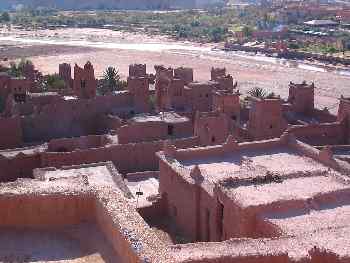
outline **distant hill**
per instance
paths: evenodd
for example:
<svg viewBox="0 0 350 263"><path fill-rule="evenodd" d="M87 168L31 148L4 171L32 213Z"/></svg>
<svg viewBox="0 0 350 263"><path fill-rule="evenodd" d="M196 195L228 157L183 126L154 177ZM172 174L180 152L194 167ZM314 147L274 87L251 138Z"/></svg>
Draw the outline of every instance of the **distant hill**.
<svg viewBox="0 0 350 263"><path fill-rule="evenodd" d="M181 8L196 8L218 2L221 2L225 0L0 0L0 9L12 9L19 5L23 5L27 7L31 7L36 8L41 7L63 9L72 9L76 10L85 9L158 9Z"/></svg>

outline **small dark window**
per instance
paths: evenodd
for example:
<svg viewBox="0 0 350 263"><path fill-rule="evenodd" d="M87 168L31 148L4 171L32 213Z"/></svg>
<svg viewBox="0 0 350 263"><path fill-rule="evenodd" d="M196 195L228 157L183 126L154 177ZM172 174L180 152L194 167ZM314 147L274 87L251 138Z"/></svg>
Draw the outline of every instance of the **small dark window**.
<svg viewBox="0 0 350 263"><path fill-rule="evenodd" d="M220 240L222 240L224 232L224 206L218 199L217 221L218 233L220 237Z"/></svg>
<svg viewBox="0 0 350 263"><path fill-rule="evenodd" d="M232 114L231 119L235 121L237 120L237 117L234 115L233 116Z"/></svg>
<svg viewBox="0 0 350 263"><path fill-rule="evenodd" d="M132 109L130 112L130 115L134 115L135 113Z"/></svg>
<svg viewBox="0 0 350 263"><path fill-rule="evenodd" d="M176 217L177 215L177 207L175 206L173 206L173 216Z"/></svg>
<svg viewBox="0 0 350 263"><path fill-rule="evenodd" d="M168 125L168 135L172 136L174 133L174 126L172 125Z"/></svg>
<svg viewBox="0 0 350 263"><path fill-rule="evenodd" d="M206 96L207 99L209 96L209 94L204 95Z"/></svg>
<svg viewBox="0 0 350 263"><path fill-rule="evenodd" d="M85 80L81 80L81 88L85 88L86 86L86 81Z"/></svg>
<svg viewBox="0 0 350 263"><path fill-rule="evenodd" d="M273 129L273 125L270 125L270 129Z"/></svg>
<svg viewBox="0 0 350 263"><path fill-rule="evenodd" d="M212 136L211 141L213 143L215 143L216 139L214 136Z"/></svg>

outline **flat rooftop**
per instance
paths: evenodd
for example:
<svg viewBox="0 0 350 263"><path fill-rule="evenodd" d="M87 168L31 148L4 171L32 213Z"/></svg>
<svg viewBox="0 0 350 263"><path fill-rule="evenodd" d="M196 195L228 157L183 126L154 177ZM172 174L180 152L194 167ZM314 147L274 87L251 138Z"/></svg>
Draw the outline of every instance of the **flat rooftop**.
<svg viewBox="0 0 350 263"><path fill-rule="evenodd" d="M332 177L322 176L317 176L313 177L302 177L283 180L280 182L272 182L264 184L255 184L243 186L239 186L235 188L225 189L228 196L229 196L242 207L266 205L277 202L292 200L306 200L315 197L320 194L332 193L348 189L350 193L350 187Z"/></svg>
<svg viewBox="0 0 350 263"><path fill-rule="evenodd" d="M334 229L350 228L350 205L342 206L320 210L313 210L307 214L297 215L289 217L280 217L282 218L274 217L268 217L267 220L279 228L283 233L287 235L298 236L307 233L319 232Z"/></svg>
<svg viewBox="0 0 350 263"><path fill-rule="evenodd" d="M208 180L212 182L217 182L229 178L235 177L240 178L248 176L241 172L242 166L247 164L252 167L259 167L263 170L278 174L281 176L290 174L303 173L319 173L328 171L329 168L311 158L302 155L295 151L287 147L278 147L278 148L259 150L244 150L221 156L214 156L189 160L180 161L181 164L187 168L192 169L194 165L198 165L203 175Z"/></svg>
<svg viewBox="0 0 350 263"><path fill-rule="evenodd" d="M59 169L38 169L40 174L40 179L47 181L53 181L62 179L73 178L81 178L87 180L88 185L99 186L112 186L116 184L113 178L115 175L111 169L110 169L107 164L98 164L82 166L71 167Z"/></svg>
<svg viewBox="0 0 350 263"><path fill-rule="evenodd" d="M141 123L152 122L159 122L174 123L189 122L189 119L174 112L163 112L156 115L143 114L137 115L129 120L131 120L133 122Z"/></svg>

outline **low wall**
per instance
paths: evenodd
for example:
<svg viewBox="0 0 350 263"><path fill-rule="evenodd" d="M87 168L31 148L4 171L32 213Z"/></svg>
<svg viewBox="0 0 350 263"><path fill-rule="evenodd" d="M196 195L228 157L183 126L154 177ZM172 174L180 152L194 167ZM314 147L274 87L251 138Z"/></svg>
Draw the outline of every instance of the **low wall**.
<svg viewBox="0 0 350 263"><path fill-rule="evenodd" d="M106 143L105 135L88 135L90 136L86 136L75 138L71 138L55 139L51 140L48 144L48 151L51 152L69 152L73 151L77 149L84 149L95 148L104 146L105 141Z"/></svg>
<svg viewBox="0 0 350 263"><path fill-rule="evenodd" d="M82 223L82 221L93 220L95 208L94 207L93 197L88 195L56 195L52 194L44 195L36 195L33 194L29 195L0 196L0 205L1 211L0 222L0 226L5 227L33 227L37 228L57 226L65 226Z"/></svg>
<svg viewBox="0 0 350 263"><path fill-rule="evenodd" d="M123 231L117 223L113 221L113 217L108 213L108 209L101 202L97 201L96 204L96 221L101 231L105 236L119 256L122 261L121 263L136 263L140 262L137 253L132 248L128 242L123 235Z"/></svg>
<svg viewBox="0 0 350 263"><path fill-rule="evenodd" d="M285 143L280 140L282 139L270 139L272 140L258 141L241 143L237 145L237 147L230 149L230 146L227 147L226 144L206 147L198 148L192 148L188 149L178 150L176 154L176 158L184 161L189 160L214 156L219 156L230 152L248 150L252 149L257 150L261 149L262 150L277 147Z"/></svg>
<svg viewBox="0 0 350 263"><path fill-rule="evenodd" d="M346 174L350 173L350 164L344 161L334 158L333 155L329 155L329 154L323 151L318 150L315 148L302 142L295 140L290 140L289 143L290 146L301 153L325 165L330 167L335 170Z"/></svg>
<svg viewBox="0 0 350 263"><path fill-rule="evenodd" d="M293 126L287 130L292 133L297 139L308 144L315 145L330 145L345 144L346 139L345 134L346 130L343 124L337 123L325 123L321 124L313 124L309 125Z"/></svg>
<svg viewBox="0 0 350 263"><path fill-rule="evenodd" d="M5 182L18 180L16 179L20 178L33 178L33 169L41 167L41 159L40 154L28 155L20 154L16 156L11 158L1 157L0 155L0 182Z"/></svg>
<svg viewBox="0 0 350 263"><path fill-rule="evenodd" d="M113 162L119 172L123 173L127 173L158 170L158 160L155 154L163 148L164 141L157 141L153 142L147 142L132 144L124 144L92 149L78 150L72 152L62 153L58 153L46 152L42 153L42 167L54 167L59 168L63 166L111 161ZM182 139L172 141L178 148L198 146L198 138L194 137Z"/></svg>
<svg viewBox="0 0 350 263"><path fill-rule="evenodd" d="M129 173L126 175L126 179L129 181L137 181L152 178L159 178L159 171L146 171L144 172Z"/></svg>

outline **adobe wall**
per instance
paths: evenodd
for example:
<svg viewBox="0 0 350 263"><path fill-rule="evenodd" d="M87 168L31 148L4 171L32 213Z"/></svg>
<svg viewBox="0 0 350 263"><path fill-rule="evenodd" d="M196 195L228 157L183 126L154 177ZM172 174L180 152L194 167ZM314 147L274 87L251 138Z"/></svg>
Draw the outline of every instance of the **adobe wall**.
<svg viewBox="0 0 350 263"><path fill-rule="evenodd" d="M129 76L132 77L146 77L147 75L146 68L147 70L146 64L132 64L130 65L129 66Z"/></svg>
<svg viewBox="0 0 350 263"><path fill-rule="evenodd" d="M98 129L97 124L100 116L82 116L77 113L79 112L69 114L66 110L63 112L60 118L51 116L48 114L43 115L30 116L22 118L23 136L25 142L32 142L47 141L56 138L79 137L91 134L96 134Z"/></svg>
<svg viewBox="0 0 350 263"><path fill-rule="evenodd" d="M112 145L112 146L93 149L81 150L65 153L55 153L45 152L41 154L42 160L42 167L54 167L59 168L64 166L93 163L112 161L118 171L124 174L134 172L158 170L158 160L156 157L155 153L161 150L163 146L163 141L158 141L154 142L146 142L134 144L130 143L131 144ZM193 147L198 144L198 138L193 137L174 141L175 145L180 148L185 147Z"/></svg>
<svg viewBox="0 0 350 263"><path fill-rule="evenodd" d="M129 181L137 181L152 178L159 178L159 171L147 171L143 172L129 173L124 177Z"/></svg>
<svg viewBox="0 0 350 263"><path fill-rule="evenodd" d="M135 143L146 141L152 141L165 139L167 136L167 126L164 122L158 121L160 122L135 123L134 123L120 127L117 131L118 137L118 141L120 144Z"/></svg>
<svg viewBox="0 0 350 263"><path fill-rule="evenodd" d="M0 205L1 211L0 222L0 226L5 227L33 227L37 228L50 227L54 227L72 225L81 223L82 221L93 220L95 208L92 196L80 194L55 195L51 194L44 195L28 194L29 195L0 196Z"/></svg>
<svg viewBox="0 0 350 263"><path fill-rule="evenodd" d="M337 120L340 121L344 119L342 118L348 117L349 119L350 107L350 100L346 98L342 97L341 97L338 110Z"/></svg>
<svg viewBox="0 0 350 263"><path fill-rule="evenodd" d="M74 73L73 88L76 95L80 98L88 99L90 98L94 98L96 95L97 84L97 80L95 78L93 65L89 62L88 62L84 65L84 69L80 67L76 64L74 68Z"/></svg>
<svg viewBox="0 0 350 263"><path fill-rule="evenodd" d="M23 137L20 118L16 117L12 117L14 118L0 118L0 149L2 149L17 148L21 146L23 142Z"/></svg>
<svg viewBox="0 0 350 263"><path fill-rule="evenodd" d="M134 143L150 141L156 141L165 139L170 138L182 138L191 137L193 134L193 129L192 125L190 121L182 123L167 123L163 121L152 121L144 123L140 122L141 123L135 122L121 127L117 130L118 138L118 142L121 144ZM173 131L172 135L168 134L168 126L172 126Z"/></svg>
<svg viewBox="0 0 350 263"><path fill-rule="evenodd" d="M66 63L62 63L64 64L59 64L59 75L64 81L66 85L66 88L71 89L73 88L73 83L72 74L71 65Z"/></svg>
<svg viewBox="0 0 350 263"><path fill-rule="evenodd" d="M333 154L330 148L327 147L321 151L315 148L300 141L291 138L288 143L290 147L291 147L309 157L318 161L323 164L343 173L347 174L350 173L350 164L344 161L334 158Z"/></svg>
<svg viewBox="0 0 350 263"><path fill-rule="evenodd" d="M287 124L282 115L282 104L281 100L277 99L257 99L253 98L252 106L249 113L248 129L249 133L254 140L268 139L272 138L276 138L280 136L287 127Z"/></svg>
<svg viewBox="0 0 350 263"><path fill-rule="evenodd" d="M121 260L121 263L139 263L174 262L173 259L169 259L166 254L166 246L146 223L134 208L134 204L130 200L126 200L120 197L120 194L113 191L105 193L97 193L95 206L96 210L95 214L97 224L118 255ZM107 193L110 200L106 199L106 195Z"/></svg>
<svg viewBox="0 0 350 263"><path fill-rule="evenodd" d="M282 140L278 138L279 139L275 139L260 141L248 142L240 143L236 146L231 147L229 144L227 147L226 143L222 145L218 145L205 147L196 148L178 149L176 153L176 159L186 161L184 160L204 159L213 156L221 156L227 153L232 153L236 151L253 150L265 150L273 148L278 147L285 144Z"/></svg>
<svg viewBox="0 0 350 263"><path fill-rule="evenodd" d="M222 236L220 234L218 230L218 203L217 199L212 195L214 194L206 192L202 188L200 192L199 205L199 221L198 223L199 233L197 237L197 241L207 242L220 241L222 240Z"/></svg>
<svg viewBox="0 0 350 263"><path fill-rule="evenodd" d="M129 93L123 93L116 96L99 96L93 99L89 100L84 99L78 100L61 101L55 104L44 106L40 114L33 116L26 116L21 119L23 134L23 139L25 142L48 141L52 139L84 136L94 134L108 133L107 127L102 126L105 124L103 116L106 114L112 113L116 109L128 107L132 104L132 98Z"/></svg>
<svg viewBox="0 0 350 263"><path fill-rule="evenodd" d="M226 68L216 68L212 67L211 70L211 79L212 81L216 81L221 77L225 77L226 75Z"/></svg>
<svg viewBox="0 0 350 263"><path fill-rule="evenodd" d="M12 94L24 94L29 91L31 87L31 83L29 80L20 78L11 78L9 84L9 86L11 90Z"/></svg>
<svg viewBox="0 0 350 263"><path fill-rule="evenodd" d="M117 131L122 125L123 127L123 119L119 118L118 116L108 115L104 115L102 121L104 127L105 127L107 131Z"/></svg>
<svg viewBox="0 0 350 263"><path fill-rule="evenodd" d="M163 108L170 109L184 110L186 107L186 99L184 91L184 87L185 83L182 79L172 79L166 89Z"/></svg>
<svg viewBox="0 0 350 263"><path fill-rule="evenodd" d="M131 94L132 94L133 98L133 104L136 112L141 113L145 112L149 112L151 108L150 109L149 90L149 79L146 77L128 77L128 89Z"/></svg>
<svg viewBox="0 0 350 263"><path fill-rule="evenodd" d="M340 121L345 120L347 124L349 127L350 122L350 100L346 98L342 97L341 99L340 97L340 102L338 110L337 119L337 121ZM347 143L349 142L350 138L350 130L348 126L346 136L347 138Z"/></svg>
<svg viewBox="0 0 350 263"><path fill-rule="evenodd" d="M40 107L40 108L45 105L58 103L59 101L63 100L61 96L58 94L54 94L46 95L47 94L40 96L41 95L36 96L34 95L30 96L29 94L28 102L30 102L33 106L34 107Z"/></svg>
<svg viewBox="0 0 350 263"><path fill-rule="evenodd" d="M107 141L105 140L107 140L105 135L100 136L96 135L90 135L88 136L84 136L76 138L71 138L55 139L51 140L48 144L48 151L51 152L69 152L73 151L77 149L81 149L98 148L104 146Z"/></svg>
<svg viewBox="0 0 350 263"><path fill-rule="evenodd" d="M203 112L207 112L211 111L213 98L212 92L215 88L215 83L211 82L206 82L200 83L194 82L189 84L188 83L188 88L185 88L185 90L186 104L191 108L193 112L198 111Z"/></svg>
<svg viewBox="0 0 350 263"><path fill-rule="evenodd" d="M217 77L216 81L218 84L218 89L223 90L233 91L233 90L237 84L238 83L234 84L234 82L233 77L230 75L224 75L226 76Z"/></svg>
<svg viewBox="0 0 350 263"><path fill-rule="evenodd" d="M320 122L323 123L327 123L336 122L337 120L337 116L334 115L329 112L328 109L318 109L316 108L312 111L311 116L315 118Z"/></svg>
<svg viewBox="0 0 350 263"><path fill-rule="evenodd" d="M0 182L5 182L18 180L16 179L20 178L33 178L33 169L41 167L41 161L40 154L26 155L22 154L18 154L17 156L10 158L0 156Z"/></svg>
<svg viewBox="0 0 350 263"><path fill-rule="evenodd" d="M106 238L111 244L114 249L122 260L122 263L136 263L140 262L137 254L135 250L133 250L129 243L123 235L124 228L123 230L117 223L113 221L113 217L109 213L108 208L101 201L97 199L96 202L96 211L95 213L97 225Z"/></svg>
<svg viewBox="0 0 350 263"><path fill-rule="evenodd" d="M241 109L239 93L225 93L215 92L213 95L213 109L214 111L218 111L226 114L229 119L234 123L239 124L240 122Z"/></svg>
<svg viewBox="0 0 350 263"><path fill-rule="evenodd" d="M6 103L7 98L11 92L9 85L10 80L10 76L6 74L7 75L0 75L0 96L4 103L5 101Z"/></svg>
<svg viewBox="0 0 350 263"><path fill-rule="evenodd" d="M225 142L229 134L230 127L228 118L225 114L215 113L197 113L196 117L195 122L194 134L200 138L201 145L216 145L221 144Z"/></svg>
<svg viewBox="0 0 350 263"><path fill-rule="evenodd" d="M198 237L196 232L196 228L198 224L195 214L197 210L196 209L199 203L196 202L196 189L194 185L190 184L177 174L177 171L174 170L167 164L162 160L160 160L159 165L160 172L159 185L159 192L164 200L168 211L167 212L171 218L175 221L177 227L179 227L191 240L195 241Z"/></svg>
<svg viewBox="0 0 350 263"><path fill-rule="evenodd" d="M193 70L192 68L188 68L181 67L174 69L174 78L183 80L185 84L187 84L193 82L194 78L193 75Z"/></svg>
<svg viewBox="0 0 350 263"><path fill-rule="evenodd" d="M338 123L309 124L311 125L293 126L287 130L292 133L297 139L308 144L321 146L324 145L337 145L346 144L346 139L345 135L346 131L344 124Z"/></svg>
<svg viewBox="0 0 350 263"><path fill-rule="evenodd" d="M314 84L308 85L306 83L298 84L290 83L289 88L289 94L288 101L291 102L293 111L297 113L309 113L313 111L314 107Z"/></svg>

